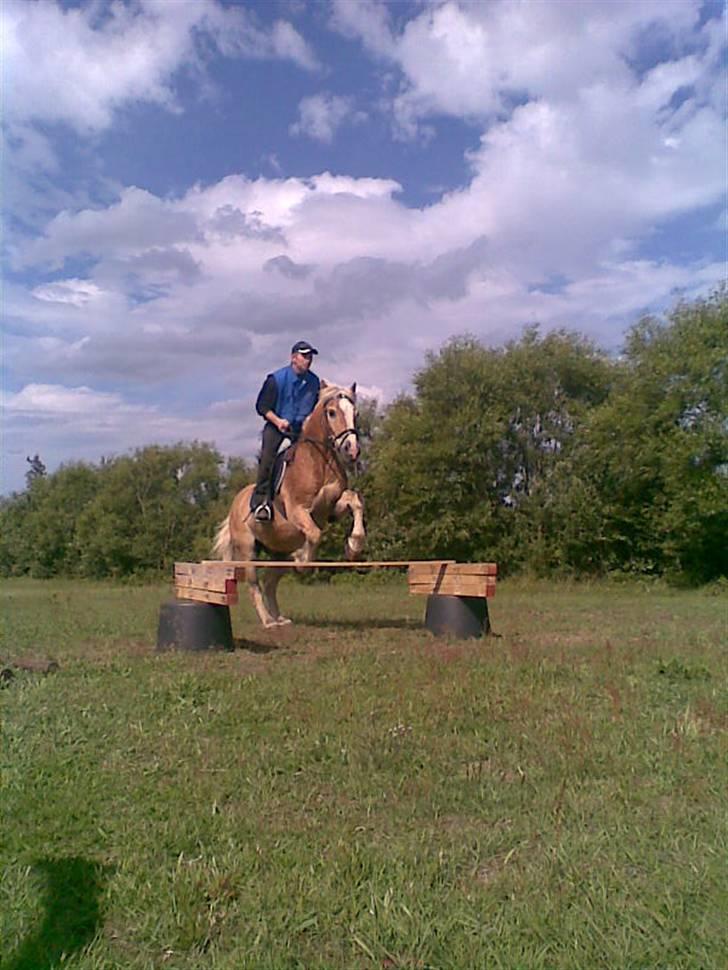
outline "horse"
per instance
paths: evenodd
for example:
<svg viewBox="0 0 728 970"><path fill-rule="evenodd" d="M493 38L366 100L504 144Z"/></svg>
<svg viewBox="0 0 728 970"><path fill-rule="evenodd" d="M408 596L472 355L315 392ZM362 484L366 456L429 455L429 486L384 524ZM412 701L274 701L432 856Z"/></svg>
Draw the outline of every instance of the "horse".
<svg viewBox="0 0 728 970"><path fill-rule="evenodd" d="M322 380L318 402L303 424L300 436L293 446L295 453L287 463L282 482L273 503L274 514L271 522L257 522L249 507L254 484L244 487L234 498L230 511L217 530L212 551L214 558L231 561L241 560L252 561L261 546L279 558L292 556L292 565L313 561L325 527L332 517L340 518L349 511L353 517L352 527L345 543L344 557L350 562L360 558L365 544L364 506L360 495L348 487L348 474L361 454L357 427L356 384L346 388ZM246 567L245 576L254 607L263 626L267 628L291 623L290 619L281 614L277 600L277 586L287 567L263 569L264 576L259 583L256 567Z"/></svg>

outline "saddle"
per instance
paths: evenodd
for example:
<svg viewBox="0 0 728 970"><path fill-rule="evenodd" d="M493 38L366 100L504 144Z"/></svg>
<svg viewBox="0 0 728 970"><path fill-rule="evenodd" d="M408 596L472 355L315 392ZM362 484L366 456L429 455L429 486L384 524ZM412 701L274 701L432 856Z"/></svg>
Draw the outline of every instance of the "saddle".
<svg viewBox="0 0 728 970"><path fill-rule="evenodd" d="M271 478L272 482L271 497L274 498L280 491L287 469L288 465L293 463L297 449L298 441L291 442L291 438L284 438L281 443L275 459Z"/></svg>

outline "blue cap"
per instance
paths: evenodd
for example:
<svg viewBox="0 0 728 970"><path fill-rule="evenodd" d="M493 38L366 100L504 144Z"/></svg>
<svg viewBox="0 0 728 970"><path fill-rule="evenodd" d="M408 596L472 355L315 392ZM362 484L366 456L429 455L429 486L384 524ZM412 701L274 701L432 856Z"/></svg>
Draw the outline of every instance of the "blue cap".
<svg viewBox="0 0 728 970"><path fill-rule="evenodd" d="M307 341L300 340L295 343L291 349L291 354L299 353L307 355L314 355L318 354L318 350L315 348Z"/></svg>

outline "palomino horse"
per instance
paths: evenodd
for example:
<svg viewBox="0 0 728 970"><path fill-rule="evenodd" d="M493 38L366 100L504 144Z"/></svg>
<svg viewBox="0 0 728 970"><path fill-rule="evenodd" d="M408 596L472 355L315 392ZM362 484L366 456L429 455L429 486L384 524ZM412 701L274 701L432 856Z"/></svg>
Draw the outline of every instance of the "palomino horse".
<svg viewBox="0 0 728 970"><path fill-rule="evenodd" d="M356 560L364 548L365 532L362 499L358 493L348 488L347 469L355 463L360 452L356 422L356 385L346 388L321 382L319 401L303 425L293 460L288 465L279 491L274 501L273 522L256 522L250 510L250 499L254 486L249 484L235 497L229 514L219 527L213 547L213 555L223 560L254 560L257 543L279 558L292 555L292 565L313 560L324 529L332 514L338 518L351 511L354 524L344 546L346 560ZM264 627L291 623L289 619L281 615L277 601L277 587L285 568L267 568L259 584L256 567L247 567L246 577L254 606Z"/></svg>

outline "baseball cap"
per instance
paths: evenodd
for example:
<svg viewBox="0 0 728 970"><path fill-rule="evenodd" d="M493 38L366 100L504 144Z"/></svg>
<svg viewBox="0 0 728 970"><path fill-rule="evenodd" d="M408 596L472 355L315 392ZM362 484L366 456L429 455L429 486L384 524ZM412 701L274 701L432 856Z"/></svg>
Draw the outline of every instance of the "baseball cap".
<svg viewBox="0 0 728 970"><path fill-rule="evenodd" d="M318 350L312 346L308 341L300 340L295 343L291 349L291 354L297 353L314 355L318 354Z"/></svg>

